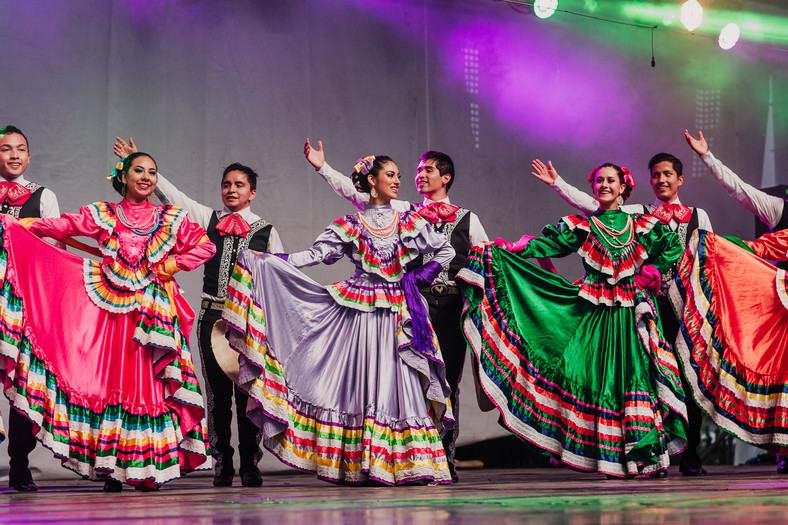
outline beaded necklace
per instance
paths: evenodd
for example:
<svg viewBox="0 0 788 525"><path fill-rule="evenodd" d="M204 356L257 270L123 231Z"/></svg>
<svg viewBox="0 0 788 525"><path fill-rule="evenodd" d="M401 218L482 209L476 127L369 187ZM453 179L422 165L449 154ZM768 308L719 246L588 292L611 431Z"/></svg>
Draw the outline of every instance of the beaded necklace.
<svg viewBox="0 0 788 525"><path fill-rule="evenodd" d="M603 224L597 217L593 216L592 215L591 220L598 230L603 239L610 245L617 248L622 248L634 243L634 224L631 216L628 216L626 225L620 230L616 230ZM626 236L626 240L622 243L621 238Z"/></svg>
<svg viewBox="0 0 788 525"><path fill-rule="evenodd" d="M150 229L144 230L135 227L126 216L122 206L119 204L116 208L118 217L123 225L136 234L141 235L147 235L157 230L160 226L161 217L158 208L154 207L152 216L153 224Z"/></svg>
<svg viewBox="0 0 788 525"><path fill-rule="evenodd" d="M399 212L395 212L392 222L388 225L381 228L376 228L367 223L360 213L357 214L363 226L373 235L379 238L385 238L389 237L396 231L399 221Z"/></svg>

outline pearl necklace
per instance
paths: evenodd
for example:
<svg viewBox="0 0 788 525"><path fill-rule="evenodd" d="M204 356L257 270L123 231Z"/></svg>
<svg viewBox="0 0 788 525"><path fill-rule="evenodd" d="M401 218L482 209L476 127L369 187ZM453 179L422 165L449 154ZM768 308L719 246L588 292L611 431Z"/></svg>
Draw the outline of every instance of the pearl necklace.
<svg viewBox="0 0 788 525"><path fill-rule="evenodd" d="M605 225L596 217L592 215L591 219L592 223L596 226L604 240L613 247L622 248L634 243L634 224L631 216L627 216L627 222L623 229L619 231ZM623 243L620 239L626 235L627 237Z"/></svg>
<svg viewBox="0 0 788 525"><path fill-rule="evenodd" d="M364 218L360 213L357 214L363 226L373 235L379 238L385 238L389 237L394 233L398 226L399 220L399 213L395 212L392 222L388 225L381 228L376 228L371 226Z"/></svg>
<svg viewBox="0 0 788 525"><path fill-rule="evenodd" d="M133 232L139 235L147 235L155 231L159 228L161 219L158 207L154 207L152 216L153 224L149 229L145 230L136 227L126 216L122 206L118 205L116 208L118 217L121 223ZM144 222L147 223L148 219Z"/></svg>

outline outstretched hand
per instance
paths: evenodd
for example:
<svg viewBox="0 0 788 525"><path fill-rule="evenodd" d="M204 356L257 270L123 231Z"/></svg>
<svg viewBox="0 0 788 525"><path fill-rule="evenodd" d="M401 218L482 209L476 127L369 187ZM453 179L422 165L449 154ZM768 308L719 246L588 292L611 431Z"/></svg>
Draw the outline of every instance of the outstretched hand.
<svg viewBox="0 0 788 525"><path fill-rule="evenodd" d="M708 153L709 149L707 142L703 136L702 131L698 131L698 139L695 139L685 128L684 135L687 142L694 151L700 156Z"/></svg>
<svg viewBox="0 0 788 525"><path fill-rule="evenodd" d="M553 184L558 177L558 174L549 160L547 166L540 159L533 159L531 166L533 170L532 175L547 184Z"/></svg>
<svg viewBox="0 0 788 525"><path fill-rule="evenodd" d="M307 161L317 170L321 169L325 161L325 155L323 150L322 141L318 140L317 149L314 149L311 145L309 140L307 137L304 147L304 154Z"/></svg>
<svg viewBox="0 0 788 525"><path fill-rule="evenodd" d="M125 158L131 154L138 151L136 144L134 143L133 138L129 137L129 141L127 142L120 137L116 137L116 140L113 146L113 152L121 159Z"/></svg>

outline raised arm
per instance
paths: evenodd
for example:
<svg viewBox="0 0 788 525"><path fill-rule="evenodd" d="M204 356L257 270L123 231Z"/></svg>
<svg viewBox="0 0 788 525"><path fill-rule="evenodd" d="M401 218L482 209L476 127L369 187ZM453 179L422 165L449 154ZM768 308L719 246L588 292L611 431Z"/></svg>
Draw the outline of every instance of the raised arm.
<svg viewBox="0 0 788 525"><path fill-rule="evenodd" d="M323 148L322 141L318 141L318 145L317 149L313 148L307 138L304 147L304 154L306 159L329 185L333 191L350 202L359 209L364 209L365 205L369 202L369 194L357 191L351 179L339 172L335 170L325 162L325 156Z"/></svg>
<svg viewBox="0 0 788 525"><path fill-rule="evenodd" d="M359 209L363 210L370 198L370 194L358 191L350 178L334 169L325 161L325 156L323 148L322 141L318 141L318 148L316 149L311 146L309 139L307 139L304 146L304 154L306 159L329 185L334 192L350 202ZM409 209L410 203L406 201L396 200L391 201L392 208L398 211L403 211Z"/></svg>
<svg viewBox="0 0 788 525"><path fill-rule="evenodd" d="M598 210L599 204L595 199L562 179L549 160L547 166L537 158L532 162L533 176L549 185L553 190L557 192L562 199L572 206L584 213L592 213Z"/></svg>
<svg viewBox="0 0 788 525"><path fill-rule="evenodd" d="M698 139L695 138L685 129L684 134L688 144L700 157L710 172L734 199L746 209L757 216L772 229L778 224L782 216L785 200L779 197L768 194L743 181L740 177L728 168L712 154L701 131L698 132Z"/></svg>

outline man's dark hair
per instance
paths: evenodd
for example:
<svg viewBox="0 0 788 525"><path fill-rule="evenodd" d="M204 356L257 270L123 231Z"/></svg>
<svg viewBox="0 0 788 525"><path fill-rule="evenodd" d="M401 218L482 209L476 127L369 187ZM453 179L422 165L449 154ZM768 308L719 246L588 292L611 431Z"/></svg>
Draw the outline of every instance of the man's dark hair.
<svg viewBox="0 0 788 525"><path fill-rule="evenodd" d="M649 162L649 171L650 173L655 165L665 161L671 162L674 170L678 176L682 176L683 172L683 165L680 159L671 154L662 152L664 153L659 153L653 156Z"/></svg>
<svg viewBox="0 0 788 525"><path fill-rule="evenodd" d="M223 173L222 178L223 183L228 173L234 171L239 171L245 174L247 178L251 190L256 190L257 181L258 175L253 169L240 163L235 162L226 167Z"/></svg>
<svg viewBox="0 0 788 525"><path fill-rule="evenodd" d="M452 185L455 177L454 165L450 156L442 152L430 150L424 153L420 156L419 161L421 163L430 160L435 160L435 166L441 176L448 174L452 175L446 186L446 191L448 192Z"/></svg>

